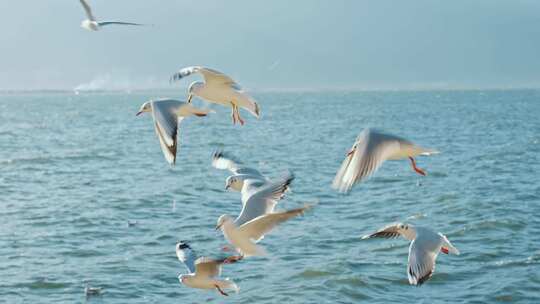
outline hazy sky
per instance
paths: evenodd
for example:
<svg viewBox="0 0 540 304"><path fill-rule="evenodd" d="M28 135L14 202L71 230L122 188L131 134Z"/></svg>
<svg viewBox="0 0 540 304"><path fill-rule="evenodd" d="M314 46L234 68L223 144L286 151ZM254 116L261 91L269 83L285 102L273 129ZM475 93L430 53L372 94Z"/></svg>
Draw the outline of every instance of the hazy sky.
<svg viewBox="0 0 540 304"><path fill-rule="evenodd" d="M483 87L540 86L540 0L369 0L156 0L89 0L98 19L128 21L155 24L146 28L111 26L99 32L88 32L80 27L80 22L86 18L78 0L0 0L0 89L62 89L85 88L108 89L168 87L168 77L180 67L191 65L202 65L215 68L232 76L247 88L331 88L335 87L378 88Z"/></svg>

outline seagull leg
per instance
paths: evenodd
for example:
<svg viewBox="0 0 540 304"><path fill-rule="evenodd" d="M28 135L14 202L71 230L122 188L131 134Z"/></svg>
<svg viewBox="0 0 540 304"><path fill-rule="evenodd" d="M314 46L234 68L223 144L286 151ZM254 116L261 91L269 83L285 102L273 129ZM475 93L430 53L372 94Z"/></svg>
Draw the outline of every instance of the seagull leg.
<svg viewBox="0 0 540 304"><path fill-rule="evenodd" d="M235 107L234 103L231 103L231 108L232 106L231 112L231 116L233 124L233 125L236 124L235 108Z"/></svg>
<svg viewBox="0 0 540 304"><path fill-rule="evenodd" d="M240 122L241 125L244 125L244 120L241 119L238 106L233 102L232 105L233 103L233 111L236 118L236 121Z"/></svg>
<svg viewBox="0 0 540 304"><path fill-rule="evenodd" d="M240 117L239 108L237 104L233 102L234 106L234 110L236 117L237 121L240 122L241 125L244 125L244 120Z"/></svg>
<svg viewBox="0 0 540 304"><path fill-rule="evenodd" d="M421 175L426 176L426 172L425 171L421 169L416 166L416 163L413 157L409 157L410 160L413 168L415 172L416 172Z"/></svg>
<svg viewBox="0 0 540 304"><path fill-rule="evenodd" d="M223 291L218 285L214 285L219 292L224 296L228 296L228 294Z"/></svg>
<svg viewBox="0 0 540 304"><path fill-rule="evenodd" d="M244 125L245 122L244 121L240 116L239 109L240 108L236 107L237 118L241 125Z"/></svg>
<svg viewBox="0 0 540 304"><path fill-rule="evenodd" d="M447 248L443 247L442 246L440 251L444 253L445 254L449 254L449 250Z"/></svg>

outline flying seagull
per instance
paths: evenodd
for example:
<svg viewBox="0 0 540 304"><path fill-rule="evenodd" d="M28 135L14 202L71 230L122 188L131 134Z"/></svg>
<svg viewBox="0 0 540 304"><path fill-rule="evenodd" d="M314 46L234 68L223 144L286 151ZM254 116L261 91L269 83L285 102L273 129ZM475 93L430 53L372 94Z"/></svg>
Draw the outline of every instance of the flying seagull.
<svg viewBox="0 0 540 304"><path fill-rule="evenodd" d="M212 111L195 108L191 104L176 100L170 99L159 99L157 100L151 100L143 104L137 114L137 116L145 112L152 112L152 114L154 121L155 130L160 142L161 148L166 160L170 165L174 165L176 161L178 124L186 117L193 115L203 117Z"/></svg>
<svg viewBox="0 0 540 304"><path fill-rule="evenodd" d="M223 152L215 152L213 158L212 164L215 168L222 169L227 169L234 174L226 178L226 190L230 189L241 192L242 210L234 222L238 226L239 226L261 215L273 212L276 205L284 196L289 189L290 185L294 179L294 175L288 172L278 179L271 181L261 174L258 170L241 166L235 161L226 156Z"/></svg>
<svg viewBox="0 0 540 304"><path fill-rule="evenodd" d="M217 260L206 257L198 257L187 242L179 242L176 246L176 254L178 258L187 267L188 274L179 275L178 280L183 284L189 287L201 289L216 289L221 294L225 296L229 295L223 290L231 289L238 293L239 289L235 283L227 278L222 280L215 278L221 275L221 268L222 264L227 263L227 259L221 259Z"/></svg>
<svg viewBox="0 0 540 304"><path fill-rule="evenodd" d="M360 133L351 149L347 154L343 162L334 179L332 187L342 192L347 192L351 189L353 185L367 178L377 171L384 161L389 160L397 160L407 158L411 161L413 169L420 175L426 175L425 171L417 167L414 157L421 155L429 155L439 153L438 151L421 147L403 138L371 129L365 129Z"/></svg>
<svg viewBox="0 0 540 304"><path fill-rule="evenodd" d="M279 224L304 213L311 206L305 206L305 207L294 209L288 211L265 214L257 217L239 226L237 226L229 215L223 215L218 218L216 230L221 229L224 236L240 255L227 258L228 261L236 261L249 256L258 256L265 255L266 251L262 247L257 245L256 243L263 239L266 234L268 233Z"/></svg>
<svg viewBox="0 0 540 304"><path fill-rule="evenodd" d="M117 25L124 25L143 26L143 24L126 22L110 21L98 22L94 16L91 8L86 0L80 0L80 2L84 9L88 19L82 21L81 26L82 27L87 30L92 31L97 31L101 29L101 27L108 25L116 24Z"/></svg>
<svg viewBox="0 0 540 304"><path fill-rule="evenodd" d="M243 108L259 119L260 114L260 110L257 102L242 89L238 83L228 76L218 71L209 68L198 66L194 66L181 69L171 77L171 81L177 81L193 74L198 73L203 76L204 82L199 81L191 83L188 89L188 104L192 99L194 95L210 102L232 107L231 116L234 125L237 122L243 125L245 121L240 117L239 108Z"/></svg>
<svg viewBox="0 0 540 304"><path fill-rule="evenodd" d="M413 285L421 285L431 277L435 268L435 261L439 252L448 253L459 255L459 250L455 248L443 234L434 232L432 230L407 224L397 223L385 227L370 235L363 236L362 239L375 238L395 238L401 236L410 241L409 253L407 271L409 283Z"/></svg>

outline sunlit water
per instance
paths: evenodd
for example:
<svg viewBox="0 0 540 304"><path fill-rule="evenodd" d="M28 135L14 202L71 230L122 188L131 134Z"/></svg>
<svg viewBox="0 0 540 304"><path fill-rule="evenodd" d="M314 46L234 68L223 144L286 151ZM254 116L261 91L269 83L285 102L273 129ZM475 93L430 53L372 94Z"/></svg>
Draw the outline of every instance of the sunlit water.
<svg viewBox="0 0 540 304"><path fill-rule="evenodd" d="M172 170L165 162L149 115L134 117L141 103L149 98L167 95L162 93L118 94L6 94L0 96L0 303L199 303L207 301L234 303L432 303L436 302L469 303L517 302L540 303L540 91L471 91L467 92L365 92L257 93L263 117L258 121L245 112L246 126L232 126L228 109L215 105L217 113L205 118L190 118L183 121L177 166ZM261 242L272 255L265 258L253 258L224 268L223 276L235 280L242 291L225 299L213 291L193 290L179 284L177 276L185 271L174 253L176 240L188 240L201 255L224 256L220 249L225 243L221 234L212 229L221 213L237 214L241 207L238 193L223 191L227 172L211 168L211 154L219 147L274 178L290 169L296 176L291 192L279 206L282 210L316 202L315 208L303 217L287 222ZM367 126L380 128L442 151L441 155L418 158L418 166L428 171L427 178L415 174L407 161L386 162L373 178L355 187L349 195L336 194L329 186L345 154L360 131ZM395 221L405 221L445 233L462 254L458 256L439 255L433 278L420 288L408 285L406 271L408 244L404 239L360 240L360 236ZM85 299L84 287L103 287L103 295Z"/></svg>

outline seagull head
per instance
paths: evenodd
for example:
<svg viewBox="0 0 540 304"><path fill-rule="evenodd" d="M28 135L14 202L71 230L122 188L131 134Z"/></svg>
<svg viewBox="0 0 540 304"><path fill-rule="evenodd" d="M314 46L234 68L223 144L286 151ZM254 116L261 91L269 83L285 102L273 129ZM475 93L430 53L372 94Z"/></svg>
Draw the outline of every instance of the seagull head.
<svg viewBox="0 0 540 304"><path fill-rule="evenodd" d="M187 242L183 241L179 241L176 246L177 248L177 250L190 249L191 249L191 248Z"/></svg>
<svg viewBox="0 0 540 304"><path fill-rule="evenodd" d="M229 176L226 180L226 183L225 190L227 190L231 189L239 192L243 190L242 189L244 185L244 181L249 178L253 177L247 174L240 174L238 175Z"/></svg>
<svg viewBox="0 0 540 304"><path fill-rule="evenodd" d="M401 235L410 240L414 239L416 236L416 230L415 230L413 225L408 224L404 223L400 223L398 226L398 229Z"/></svg>
<svg viewBox="0 0 540 304"><path fill-rule="evenodd" d="M236 187L235 187L238 182L238 178L237 180L236 176L229 176L226 180L225 190L230 190L228 189L232 188L236 190Z"/></svg>
<svg viewBox="0 0 540 304"><path fill-rule="evenodd" d="M232 218L228 215L224 214L225 215L221 215L218 219L217 224L215 229L218 230L218 229L222 229L224 224L232 222Z"/></svg>
<svg viewBox="0 0 540 304"><path fill-rule="evenodd" d="M151 112L151 102L149 101L147 102L145 102L140 108L136 115L137 116L138 116L143 113L146 112Z"/></svg>

